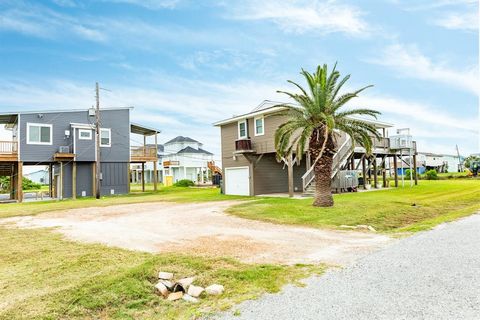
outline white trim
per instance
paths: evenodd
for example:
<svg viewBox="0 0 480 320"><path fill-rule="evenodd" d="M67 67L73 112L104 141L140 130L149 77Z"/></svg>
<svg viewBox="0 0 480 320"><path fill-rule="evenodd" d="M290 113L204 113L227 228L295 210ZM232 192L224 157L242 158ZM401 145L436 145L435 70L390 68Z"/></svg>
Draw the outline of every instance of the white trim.
<svg viewBox="0 0 480 320"><path fill-rule="evenodd" d="M92 140L92 130L90 129L78 129L78 139L81 140ZM88 133L90 135L87 137L82 137L82 132L84 133Z"/></svg>
<svg viewBox="0 0 480 320"><path fill-rule="evenodd" d="M33 145L52 145L53 143L53 128L52 124L31 123L30 123L28 121L26 124L26 133L27 135L26 144ZM30 127L33 127L31 126L44 127L49 127L50 129L50 133L49 142L40 142L30 141ZM41 141L41 129L40 131L40 135L39 137Z"/></svg>
<svg viewBox="0 0 480 320"><path fill-rule="evenodd" d="M220 126L240 121L240 120L255 117L272 113L276 113L284 110L287 108L283 107L274 106L272 107L266 108L258 111L252 112L226 119L213 123L214 126ZM385 122L372 119L364 119L364 118L348 116L347 118L355 120L363 121L362 122L374 125L378 128L389 128L394 126L393 124ZM296 106L295 103L291 105Z"/></svg>
<svg viewBox="0 0 480 320"><path fill-rule="evenodd" d="M74 160L76 160L76 129L74 128L72 128L73 134L73 148Z"/></svg>
<svg viewBox="0 0 480 320"><path fill-rule="evenodd" d="M100 133L99 131L100 137L100 147L111 147L112 141L111 129L109 128L100 128ZM102 139L101 132L103 131L108 131L109 135L109 143L107 144L102 144Z"/></svg>
<svg viewBox="0 0 480 320"><path fill-rule="evenodd" d="M265 126L264 117L263 115L254 118L254 135L257 136L263 136L265 133ZM257 120L261 120L262 124L262 131L261 133L257 133L257 127L256 122Z"/></svg>
<svg viewBox="0 0 480 320"><path fill-rule="evenodd" d="M248 126L247 119L243 119L242 121L238 121L237 123L238 139L244 139L248 138ZM243 136L241 135L240 130L240 125L243 124L245 125L245 135Z"/></svg>
<svg viewBox="0 0 480 320"><path fill-rule="evenodd" d="M273 107L269 108L258 111L245 114L216 122L212 125L217 126L219 126L231 123L245 119L261 115L264 115L270 113L281 111L285 109L284 107Z"/></svg>
<svg viewBox="0 0 480 320"><path fill-rule="evenodd" d="M92 124L76 123L71 123L69 124L73 127L71 128L85 129L90 130L95 129L95 126Z"/></svg>

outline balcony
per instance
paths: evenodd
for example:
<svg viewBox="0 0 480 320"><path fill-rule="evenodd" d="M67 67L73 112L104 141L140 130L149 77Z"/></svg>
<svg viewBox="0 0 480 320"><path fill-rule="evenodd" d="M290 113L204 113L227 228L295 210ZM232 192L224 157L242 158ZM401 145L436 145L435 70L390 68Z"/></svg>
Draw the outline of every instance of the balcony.
<svg viewBox="0 0 480 320"><path fill-rule="evenodd" d="M58 150L54 155L54 160L57 161L70 161L75 159L75 155L76 154L72 153L71 148L70 146L59 146Z"/></svg>
<svg viewBox="0 0 480 320"><path fill-rule="evenodd" d="M9 162L14 161L18 161L18 145L16 141L0 141L0 161L4 162L9 161Z"/></svg>
<svg viewBox="0 0 480 320"><path fill-rule="evenodd" d="M253 145L251 139L243 139L241 140L236 140L235 143L235 153L254 153Z"/></svg>
<svg viewBox="0 0 480 320"><path fill-rule="evenodd" d="M139 162L156 161L158 160L157 153L157 149L153 146L137 146L135 147L131 147L131 162Z"/></svg>

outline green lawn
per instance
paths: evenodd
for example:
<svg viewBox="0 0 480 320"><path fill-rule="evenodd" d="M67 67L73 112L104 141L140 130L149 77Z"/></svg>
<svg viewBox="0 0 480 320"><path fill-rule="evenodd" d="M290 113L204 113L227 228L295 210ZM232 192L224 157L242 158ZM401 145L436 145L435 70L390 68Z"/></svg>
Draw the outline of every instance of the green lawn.
<svg viewBox="0 0 480 320"><path fill-rule="evenodd" d="M362 224L371 225L379 231L389 232L396 231L416 231L428 229L440 223L468 215L480 210L480 180L456 180L420 181L418 186L368 192L364 192L335 195L335 206L331 208L316 208L311 206L312 200L308 199L300 200L280 198L266 198L238 205L229 209L229 213L243 218L254 219L284 224L301 225L319 228L335 228L341 225L357 225Z"/></svg>
<svg viewBox="0 0 480 320"><path fill-rule="evenodd" d="M225 309L243 300L254 298L265 292L277 292L285 283L294 282L311 274L320 273L324 270L324 266L293 266L251 265L220 257L216 258L205 258L177 255L156 255L130 251L98 245L84 244L63 240L62 236L47 229L0 229L0 319L177 319L191 319L199 315ZM179 276L198 276L196 284L205 286L215 283L223 284L226 290L223 295L216 297L204 297L199 304L191 304L184 301L169 302L154 294L153 286L156 282L156 275L159 270L173 272Z"/></svg>
<svg viewBox="0 0 480 320"><path fill-rule="evenodd" d="M0 218L16 216L33 215L49 211L79 208L100 207L122 204L140 203L161 201L190 202L218 201L223 200L244 199L248 197L229 196L221 194L219 188L194 188L172 187L159 187L158 192L133 193L126 195L113 196L103 197L99 200L92 198L79 198L75 200L50 201L17 203L11 204L4 204L0 205Z"/></svg>

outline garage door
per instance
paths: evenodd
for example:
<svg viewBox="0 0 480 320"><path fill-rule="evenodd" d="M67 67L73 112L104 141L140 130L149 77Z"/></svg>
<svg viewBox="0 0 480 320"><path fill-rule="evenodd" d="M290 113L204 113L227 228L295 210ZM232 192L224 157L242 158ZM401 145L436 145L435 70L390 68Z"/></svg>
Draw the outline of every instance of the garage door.
<svg viewBox="0 0 480 320"><path fill-rule="evenodd" d="M225 168L225 193L232 195L241 195L250 196L250 189L249 168L247 167L238 167L234 168Z"/></svg>

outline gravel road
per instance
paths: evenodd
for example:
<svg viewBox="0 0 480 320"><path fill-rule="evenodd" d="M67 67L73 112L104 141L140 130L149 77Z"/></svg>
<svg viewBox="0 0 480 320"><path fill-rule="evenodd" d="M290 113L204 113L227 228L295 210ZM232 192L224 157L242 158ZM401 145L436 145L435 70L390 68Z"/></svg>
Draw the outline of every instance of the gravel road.
<svg viewBox="0 0 480 320"><path fill-rule="evenodd" d="M258 300L245 302L231 311L240 311L240 317L228 314L218 317L226 319L408 319L480 319L480 215L477 214L456 222L442 225L431 231L421 233L394 243L388 247L367 256L344 268L331 271L321 277L306 279L307 287L303 288L288 286L281 294L267 295Z"/></svg>

